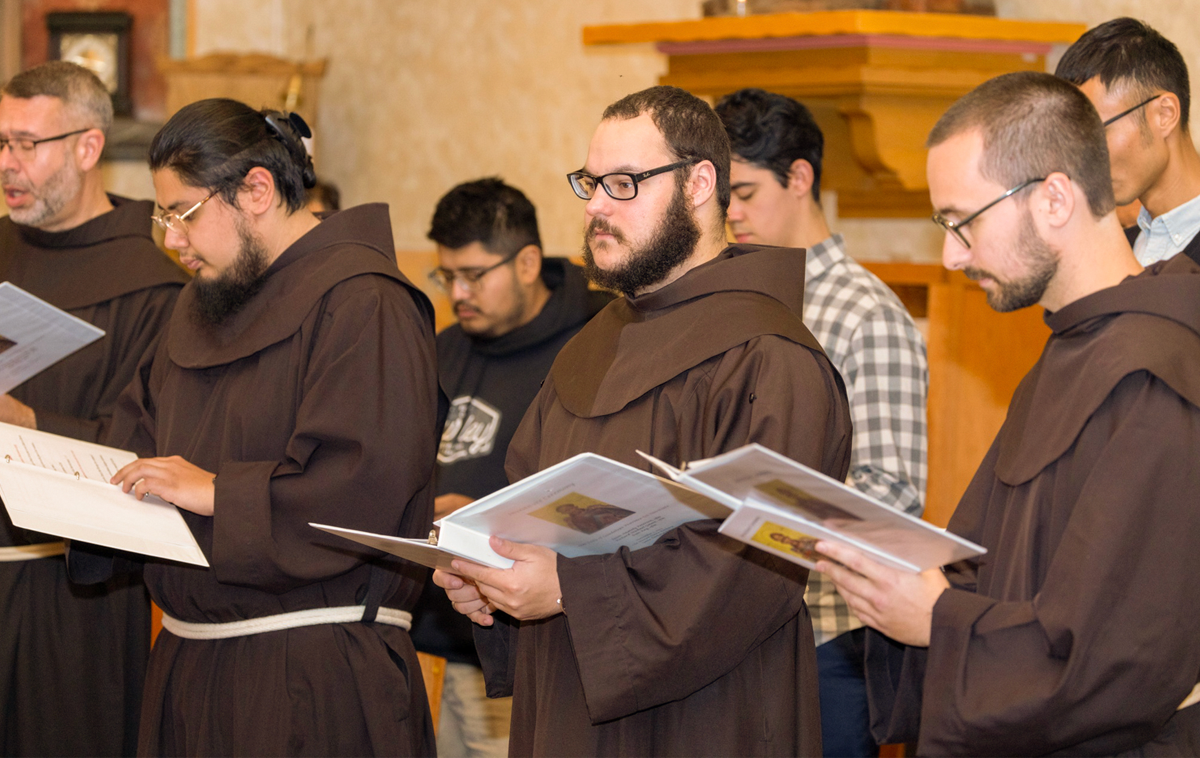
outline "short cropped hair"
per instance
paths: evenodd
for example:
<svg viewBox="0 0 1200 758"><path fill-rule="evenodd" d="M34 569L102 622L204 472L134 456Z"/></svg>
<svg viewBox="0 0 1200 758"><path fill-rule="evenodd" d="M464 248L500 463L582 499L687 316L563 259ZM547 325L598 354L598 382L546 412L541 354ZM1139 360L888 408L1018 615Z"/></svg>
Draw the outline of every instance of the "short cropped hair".
<svg viewBox="0 0 1200 758"><path fill-rule="evenodd" d="M86 128L97 128L107 135L113 123L113 108L111 95L97 76L86 68L73 63L62 61L51 61L29 69L14 76L0 89L0 96L28 99L40 96L55 97L62 101L69 113L81 120Z"/></svg>
<svg viewBox="0 0 1200 758"><path fill-rule="evenodd" d="M1190 86L1187 66L1177 47L1149 25L1130 17L1122 17L1104 23L1086 32L1065 52L1056 69L1056 75L1078 86L1098 76L1105 89L1114 90L1114 86L1127 87L1139 101L1163 91L1175 94L1180 102L1181 124L1184 129L1188 128L1190 109ZM1137 116L1145 124L1144 111Z"/></svg>
<svg viewBox="0 0 1200 758"><path fill-rule="evenodd" d="M608 106L602 115L603 120L619 119L626 120L648 114L655 125L663 135L668 148L678 160L711 161L716 171L718 203L722 220L730 202L730 153L729 140L724 127L712 108L701 99L682 89L670 86L660 85L631 94ZM687 166L676 171L677 180L687 176L692 166Z"/></svg>
<svg viewBox="0 0 1200 758"><path fill-rule="evenodd" d="M179 110L154 137L150 147L150 167L152 171L167 169L175 171L184 184L214 191L228 204L237 207L237 196L249 171L256 166L265 168L271 173L280 197L291 214L306 205L305 189L315 185L316 177L312 161L301 139L301 133L287 114L269 109L257 111L245 104L231 99L217 98L194 102Z"/></svg>
<svg viewBox="0 0 1200 758"><path fill-rule="evenodd" d="M961 133L977 129L983 134L982 176L1006 187L1013 187L1031 178L1045 177L1054 172L1063 172L1083 189L1092 215L1100 219L1115 208L1105 131L1094 107L1078 88L1052 75L1028 71L1002 75L983 83L953 104L934 126L925 147L932 148Z"/></svg>
<svg viewBox="0 0 1200 758"><path fill-rule="evenodd" d="M801 103L789 97L755 88L748 88L726 95L715 108L725 127L730 140L732 153L739 158L771 171L784 188L790 182L791 166L796 160L803 159L811 165L813 173L812 194L814 200L819 202L824 138L809 109Z"/></svg>
<svg viewBox="0 0 1200 758"><path fill-rule="evenodd" d="M428 237L439 245L451 249L457 249L478 241L488 252L504 256L514 255L528 245L541 246L535 207L521 191L504 183L499 177L490 177L459 184L440 199L434 212Z"/></svg>

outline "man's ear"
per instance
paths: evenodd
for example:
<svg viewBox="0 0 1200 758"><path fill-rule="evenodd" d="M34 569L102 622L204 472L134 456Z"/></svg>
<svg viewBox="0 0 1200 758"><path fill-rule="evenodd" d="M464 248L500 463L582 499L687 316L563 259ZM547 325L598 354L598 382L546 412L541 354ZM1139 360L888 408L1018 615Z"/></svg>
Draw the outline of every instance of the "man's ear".
<svg viewBox="0 0 1200 758"><path fill-rule="evenodd" d="M540 275L543 255L541 250L537 245L530 244L523 247L514 258L514 266L519 280L522 284L527 286L533 283Z"/></svg>
<svg viewBox="0 0 1200 758"><path fill-rule="evenodd" d="M1039 210L1049 226L1054 229L1060 229L1066 226L1076 210L1077 202L1075 191L1076 186L1067 175L1061 172L1053 172L1042 182L1035 201Z"/></svg>
<svg viewBox="0 0 1200 758"><path fill-rule="evenodd" d="M1153 133L1164 138L1180 128L1182 113L1180 101L1174 93L1166 92L1147 105L1145 114L1147 123Z"/></svg>
<svg viewBox="0 0 1200 758"><path fill-rule="evenodd" d="M690 173L688 187L694 208L702 205L709 199L715 196L717 180L715 167L711 161L703 160L693 167Z"/></svg>
<svg viewBox="0 0 1200 758"><path fill-rule="evenodd" d="M789 168L789 178L787 189L798 198L811 194L815 173L810 162L804 159L796 159Z"/></svg>
<svg viewBox="0 0 1200 758"><path fill-rule="evenodd" d="M75 147L75 154L77 162L81 171L87 172L93 169L98 163L102 155L105 144L105 134L99 129L89 129L80 135Z"/></svg>
<svg viewBox="0 0 1200 758"><path fill-rule="evenodd" d="M238 193L239 205L243 211L256 215L262 215L277 205L277 194L274 178L270 171L264 167L254 166L247 174Z"/></svg>

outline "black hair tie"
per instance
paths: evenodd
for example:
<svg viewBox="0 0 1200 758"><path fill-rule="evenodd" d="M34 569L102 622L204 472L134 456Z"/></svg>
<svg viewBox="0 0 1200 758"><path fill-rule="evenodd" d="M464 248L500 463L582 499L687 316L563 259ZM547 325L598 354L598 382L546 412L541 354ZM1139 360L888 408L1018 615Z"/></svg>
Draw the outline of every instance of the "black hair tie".
<svg viewBox="0 0 1200 758"><path fill-rule="evenodd" d="M312 132L305 120L296 112L286 113L272 110L263 113L267 129L275 139L285 146L302 171L302 178L305 188L310 188L316 185L316 176L310 155L302 142L302 138L312 138Z"/></svg>

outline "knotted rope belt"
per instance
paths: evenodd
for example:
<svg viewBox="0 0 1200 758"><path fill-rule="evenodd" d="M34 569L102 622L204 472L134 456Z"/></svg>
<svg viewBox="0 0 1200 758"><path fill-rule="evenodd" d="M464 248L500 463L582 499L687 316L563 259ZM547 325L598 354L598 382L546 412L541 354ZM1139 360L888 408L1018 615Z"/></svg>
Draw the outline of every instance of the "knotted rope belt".
<svg viewBox="0 0 1200 758"><path fill-rule="evenodd" d="M208 623L181 621L164 613L162 620L164 629L181 638L199 640L211 640L253 635L268 632L314 625L362 622L366 606L350 606L318 608L222 623ZM410 630L412 617L407 611L381 607L377 612L375 622Z"/></svg>

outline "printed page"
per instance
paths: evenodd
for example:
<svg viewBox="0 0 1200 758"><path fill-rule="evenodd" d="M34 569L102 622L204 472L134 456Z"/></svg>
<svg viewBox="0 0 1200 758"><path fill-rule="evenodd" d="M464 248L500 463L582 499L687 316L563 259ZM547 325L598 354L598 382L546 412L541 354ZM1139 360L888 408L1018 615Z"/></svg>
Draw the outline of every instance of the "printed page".
<svg viewBox="0 0 1200 758"><path fill-rule="evenodd" d="M0 422L0 461L14 461L67 474L75 475L79 478L107 484L118 469L138 458L134 453Z"/></svg>
<svg viewBox="0 0 1200 758"><path fill-rule="evenodd" d="M777 514L788 514L800 524L806 524L881 557L885 555L892 566L914 570L935 567L985 553L983 548L924 521L887 506L857 490L756 444L743 447L686 470L679 481L692 486L696 481L718 489L745 502L743 508L755 506L774 508ZM745 528L745 517L724 526L722 532L750 542L732 531ZM799 529L807 534L814 535L815 529Z"/></svg>
<svg viewBox="0 0 1200 758"><path fill-rule="evenodd" d="M653 544L664 532L688 522L713 518L722 519L731 512L727 507L684 486L594 454L583 453L478 500L437 522L441 529L437 550L492 566L505 568L512 563L487 547L487 537L494 535L517 542L544 545L568 557L616 552L621 547L636 549ZM410 540L358 532L354 536L314 524L312 525L426 565L435 565L412 555L430 553L423 540ZM399 552L400 545L416 543L423 548L418 551ZM371 543L359 537L381 538L381 542Z"/></svg>
<svg viewBox="0 0 1200 758"><path fill-rule="evenodd" d="M209 565L177 507L152 496L142 501L108 482L118 469L137 458L133 453L21 427L0 423L0 495L13 523L22 528L142 554L205 566Z"/></svg>
<svg viewBox="0 0 1200 758"><path fill-rule="evenodd" d="M8 281L0 284L0 394L4 394L68 355L103 336L103 331L33 296Z"/></svg>

